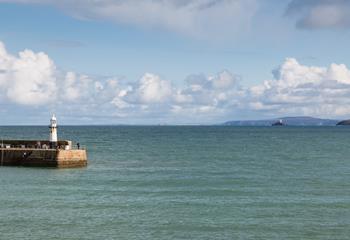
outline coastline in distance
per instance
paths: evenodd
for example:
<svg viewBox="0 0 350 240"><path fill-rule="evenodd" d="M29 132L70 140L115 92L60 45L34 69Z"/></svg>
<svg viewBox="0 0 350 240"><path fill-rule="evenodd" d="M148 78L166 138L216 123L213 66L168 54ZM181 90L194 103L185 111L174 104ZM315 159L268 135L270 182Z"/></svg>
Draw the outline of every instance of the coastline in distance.
<svg viewBox="0 0 350 240"><path fill-rule="evenodd" d="M288 126L332 126L341 125L339 124L339 120L330 119L326 119L310 117L306 117L302 116L303 117L286 117L269 119L261 120L246 120L228 121L220 125L229 126L270 126L278 121L282 120L284 124ZM348 125L350 125L350 120L348 120Z"/></svg>

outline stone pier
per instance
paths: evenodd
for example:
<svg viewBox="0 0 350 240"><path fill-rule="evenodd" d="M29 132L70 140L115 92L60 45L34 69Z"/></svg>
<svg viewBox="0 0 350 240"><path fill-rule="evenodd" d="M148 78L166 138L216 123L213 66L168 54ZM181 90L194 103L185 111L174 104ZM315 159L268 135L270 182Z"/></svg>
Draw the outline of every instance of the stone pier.
<svg viewBox="0 0 350 240"><path fill-rule="evenodd" d="M81 167L87 166L87 154L85 149L72 149L72 143L69 141L60 141L58 146L54 149L49 148L45 141L17 141L12 140L10 141L4 141L0 142L0 166L15 166L38 167L68 168ZM40 142L40 146L38 146L37 142Z"/></svg>

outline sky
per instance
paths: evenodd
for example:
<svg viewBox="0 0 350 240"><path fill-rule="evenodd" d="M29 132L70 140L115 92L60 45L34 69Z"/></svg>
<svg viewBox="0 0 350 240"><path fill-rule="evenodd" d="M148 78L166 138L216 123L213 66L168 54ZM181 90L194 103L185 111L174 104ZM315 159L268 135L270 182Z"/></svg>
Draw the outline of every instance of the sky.
<svg viewBox="0 0 350 240"><path fill-rule="evenodd" d="M350 1L343 0L144 0L0 0L0 125L36 125L47 124L51 114L56 113L59 124L143 124L147 125L180 124L213 124L234 120L277 118L287 116L308 116L339 119L350 118L350 51L348 46L350 38Z"/></svg>

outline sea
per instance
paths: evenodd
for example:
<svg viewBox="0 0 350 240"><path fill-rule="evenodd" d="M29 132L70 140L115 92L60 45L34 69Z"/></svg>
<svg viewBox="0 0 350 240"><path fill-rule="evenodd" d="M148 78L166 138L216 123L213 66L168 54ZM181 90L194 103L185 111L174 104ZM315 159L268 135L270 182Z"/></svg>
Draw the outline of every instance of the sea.
<svg viewBox="0 0 350 240"><path fill-rule="evenodd" d="M132 240L177 239L350 239L350 127L242 127L220 126L59 126L59 139L70 139L87 148L89 163L88 167L76 169L56 169L13 167L0 167L0 240L35 239L93 240L124 239ZM0 128L0 139L48 139L48 126L9 126Z"/></svg>

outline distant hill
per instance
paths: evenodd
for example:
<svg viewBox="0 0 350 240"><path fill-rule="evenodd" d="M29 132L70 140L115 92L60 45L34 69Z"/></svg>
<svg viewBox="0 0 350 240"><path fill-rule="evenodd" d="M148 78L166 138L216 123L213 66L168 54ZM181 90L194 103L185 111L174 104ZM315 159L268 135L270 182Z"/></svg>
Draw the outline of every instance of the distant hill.
<svg viewBox="0 0 350 240"><path fill-rule="evenodd" d="M343 126L347 125L346 126L350 125L350 120L344 120L339 122L335 125L341 125L339 126L345 125Z"/></svg>
<svg viewBox="0 0 350 240"><path fill-rule="evenodd" d="M282 117L284 118L279 118L263 120L252 120L234 121L230 121L223 123L223 125L228 126L270 126L277 121L281 119L285 125L290 126L334 126L340 121L331 119L325 119L309 117ZM350 120L349 123L350 125Z"/></svg>

